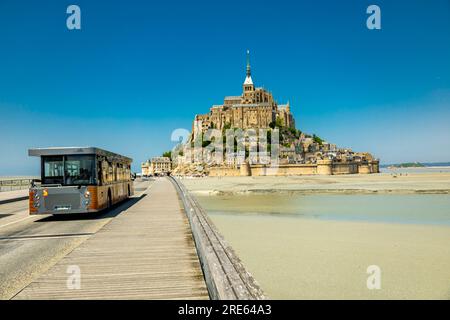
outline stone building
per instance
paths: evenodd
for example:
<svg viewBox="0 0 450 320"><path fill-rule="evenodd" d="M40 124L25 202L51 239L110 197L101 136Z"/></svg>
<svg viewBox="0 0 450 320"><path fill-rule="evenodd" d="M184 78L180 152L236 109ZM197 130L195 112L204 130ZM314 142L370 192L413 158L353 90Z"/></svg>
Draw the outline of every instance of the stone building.
<svg viewBox="0 0 450 320"><path fill-rule="evenodd" d="M141 173L142 177L145 177L150 176L150 161L148 160L146 161L141 163Z"/></svg>
<svg viewBox="0 0 450 320"><path fill-rule="evenodd" d="M148 160L141 165L142 175L143 176L168 175L171 171L171 162L170 158L166 157L155 157L150 160Z"/></svg>
<svg viewBox="0 0 450 320"><path fill-rule="evenodd" d="M239 96L226 96L222 105L212 105L208 114L196 115L193 124L193 133L199 130L203 132L209 129L217 129L221 130L225 127L233 128L248 129L269 128L272 123L274 125L278 118L284 127L295 128L295 121L290 109L290 104L278 105L270 92L263 88L255 86L252 79L248 51L247 54L247 61L246 76L242 87L244 92Z"/></svg>

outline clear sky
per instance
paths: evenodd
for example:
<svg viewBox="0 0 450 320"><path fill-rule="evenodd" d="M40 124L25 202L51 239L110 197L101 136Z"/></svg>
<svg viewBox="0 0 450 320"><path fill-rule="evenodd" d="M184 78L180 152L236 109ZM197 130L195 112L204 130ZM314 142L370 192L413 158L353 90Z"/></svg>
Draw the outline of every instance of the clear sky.
<svg viewBox="0 0 450 320"><path fill-rule="evenodd" d="M171 148L170 134L176 128L190 129L193 115L207 112L212 104L221 104L225 95L240 95L245 74L245 55L248 48L251 52L252 74L255 84L270 89L280 104L289 100L299 129L316 134L333 143L359 151L369 151L386 163L410 161L450 161L450 0L384 1L347 0L337 1L122 1L40 1L0 0L0 175L37 174L39 162L26 156L29 147L94 145L130 156L134 159L134 169L138 171L140 162ZM81 30L68 30L66 26L66 7L75 3L81 7ZM381 7L381 30L368 30L366 9L371 3Z"/></svg>

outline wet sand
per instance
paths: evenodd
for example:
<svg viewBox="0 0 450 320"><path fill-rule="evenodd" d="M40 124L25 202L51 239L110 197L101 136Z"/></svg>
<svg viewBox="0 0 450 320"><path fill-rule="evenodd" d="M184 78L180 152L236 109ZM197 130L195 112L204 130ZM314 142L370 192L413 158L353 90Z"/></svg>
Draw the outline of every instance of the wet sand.
<svg viewBox="0 0 450 320"><path fill-rule="evenodd" d="M239 216L212 215L212 220L235 250L246 266L270 297L276 299L450 299L450 227L331 221L324 221L290 218ZM381 269L381 290L368 290L366 283L368 275L366 272L369 265L378 265Z"/></svg>
<svg viewBox="0 0 450 320"><path fill-rule="evenodd" d="M183 183L198 199L225 238L233 247L248 269L255 277L269 296L275 299L450 299L450 227L446 222L450 221L450 212L441 206L449 201L450 173L421 173L385 174L334 176L263 177L235 177L182 179ZM374 203L370 201L364 202L363 197L378 199L381 221L371 220L375 213L368 215L369 219L356 220L354 213L347 214L345 208L353 208L356 204L362 213ZM329 218L305 217L323 204L321 197L338 197L337 210ZM367 288L367 268L370 264L381 267L381 290L371 290ZM306 204L293 201L288 204L288 198L315 198ZM391 213L400 221L390 222ZM342 212L342 219L334 219ZM323 206L319 211L324 213ZM356 202L351 198L359 198Z"/></svg>
<svg viewBox="0 0 450 320"><path fill-rule="evenodd" d="M405 194L409 193L450 194L450 172L432 173L407 173L397 174L387 173L364 175L348 175L324 176L314 175L310 176L262 177L221 177L187 178L181 180L189 190L195 194L210 195L230 195L234 194L251 193L255 194L260 193L351 193L349 194L362 193L368 194L377 193L394 193Z"/></svg>

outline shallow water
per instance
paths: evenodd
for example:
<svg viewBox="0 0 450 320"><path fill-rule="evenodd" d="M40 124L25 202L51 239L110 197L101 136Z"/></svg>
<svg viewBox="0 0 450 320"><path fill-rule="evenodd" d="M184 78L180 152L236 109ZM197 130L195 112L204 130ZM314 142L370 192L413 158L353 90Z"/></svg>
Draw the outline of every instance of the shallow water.
<svg viewBox="0 0 450 320"><path fill-rule="evenodd" d="M222 196L197 196L198 200L211 216L218 215L271 215L275 217L290 217L331 220L401 223L450 225L450 195L366 195L244 195Z"/></svg>
<svg viewBox="0 0 450 320"><path fill-rule="evenodd" d="M225 238L234 248L246 267L255 277L270 298L279 299L450 299L450 195L271 195L196 196ZM367 286L367 268L371 265L378 265L382 272L382 289L370 291Z"/></svg>

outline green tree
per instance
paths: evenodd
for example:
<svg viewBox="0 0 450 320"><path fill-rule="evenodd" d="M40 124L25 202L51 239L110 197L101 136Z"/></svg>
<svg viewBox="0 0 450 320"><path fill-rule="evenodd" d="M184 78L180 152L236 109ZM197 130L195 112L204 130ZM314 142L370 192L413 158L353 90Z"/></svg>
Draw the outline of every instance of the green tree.
<svg viewBox="0 0 450 320"><path fill-rule="evenodd" d="M313 141L319 144L320 145L324 144L323 143L323 139L322 139L316 135L314 133L313 135Z"/></svg>
<svg viewBox="0 0 450 320"><path fill-rule="evenodd" d="M223 127L223 129L224 131L228 129L231 129L231 124L229 123L225 123Z"/></svg>
<svg viewBox="0 0 450 320"><path fill-rule="evenodd" d="M167 152L163 152L162 156L165 157L171 158L171 153L173 152L169 151L165 151Z"/></svg>
<svg viewBox="0 0 450 320"><path fill-rule="evenodd" d="M290 133L294 136L298 135L297 134L297 130L296 129L291 127L291 128L288 129Z"/></svg>
<svg viewBox="0 0 450 320"><path fill-rule="evenodd" d="M283 126L283 122L281 118L279 117L276 118L275 126L279 128L282 128Z"/></svg>

